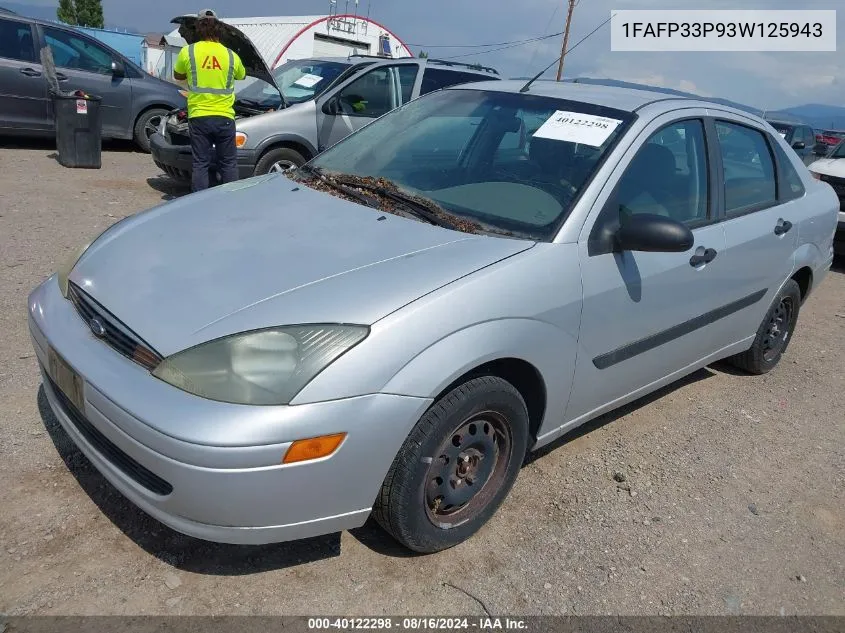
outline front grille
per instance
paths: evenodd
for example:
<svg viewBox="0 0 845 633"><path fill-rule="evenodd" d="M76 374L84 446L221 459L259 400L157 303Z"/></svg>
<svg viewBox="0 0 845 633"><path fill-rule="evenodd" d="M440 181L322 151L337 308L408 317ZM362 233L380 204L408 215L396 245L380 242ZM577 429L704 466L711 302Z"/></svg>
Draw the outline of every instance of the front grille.
<svg viewBox="0 0 845 633"><path fill-rule="evenodd" d="M95 318L102 326L103 331L99 338L121 354L149 370L153 370L163 359L159 354L102 306L73 283L69 281L68 288L68 297L74 305L82 318L90 328Z"/></svg>
<svg viewBox="0 0 845 633"><path fill-rule="evenodd" d="M173 490L172 485L140 464L114 444L90 423L85 417L62 392L45 371L49 384L62 409L77 430L99 454L122 472L143 487L156 494L163 496L169 495Z"/></svg>

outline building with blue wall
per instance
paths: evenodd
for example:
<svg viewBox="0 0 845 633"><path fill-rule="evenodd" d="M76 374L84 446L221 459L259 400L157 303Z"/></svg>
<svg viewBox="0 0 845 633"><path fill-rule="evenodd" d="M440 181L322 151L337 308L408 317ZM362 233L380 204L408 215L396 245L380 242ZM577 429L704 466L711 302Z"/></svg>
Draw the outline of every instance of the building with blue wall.
<svg viewBox="0 0 845 633"><path fill-rule="evenodd" d="M138 65L142 65L142 44L145 36L131 33L86 27L74 27L88 34L121 53Z"/></svg>

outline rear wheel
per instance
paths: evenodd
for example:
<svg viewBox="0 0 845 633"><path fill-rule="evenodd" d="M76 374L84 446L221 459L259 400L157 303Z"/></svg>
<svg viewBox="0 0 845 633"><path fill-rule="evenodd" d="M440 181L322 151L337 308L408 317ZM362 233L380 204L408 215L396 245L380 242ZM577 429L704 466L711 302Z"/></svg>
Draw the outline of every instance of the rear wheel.
<svg viewBox="0 0 845 633"><path fill-rule="evenodd" d="M254 174L257 176L269 173L285 172L299 167L308 162L298 151L285 147L281 147L268 150L257 163Z"/></svg>
<svg viewBox="0 0 845 633"><path fill-rule="evenodd" d="M167 116L168 110L157 108L152 108L142 113L137 120L134 129L134 141L141 151L146 153L150 153L150 138L157 130L163 118Z"/></svg>
<svg viewBox="0 0 845 633"><path fill-rule="evenodd" d="M517 476L527 450L529 421L525 401L511 384L498 377L485 376L473 379L454 389L432 405L416 425L395 458L382 487L374 512L375 519L403 545L416 552L431 553L452 547L471 537L492 517L509 492Z"/></svg>
<svg viewBox="0 0 845 633"><path fill-rule="evenodd" d="M797 323L801 300L801 291L797 282L791 278L784 286L773 302L758 330L754 342L748 351L727 359L734 365L750 373L758 375L764 374L774 369L787 349Z"/></svg>

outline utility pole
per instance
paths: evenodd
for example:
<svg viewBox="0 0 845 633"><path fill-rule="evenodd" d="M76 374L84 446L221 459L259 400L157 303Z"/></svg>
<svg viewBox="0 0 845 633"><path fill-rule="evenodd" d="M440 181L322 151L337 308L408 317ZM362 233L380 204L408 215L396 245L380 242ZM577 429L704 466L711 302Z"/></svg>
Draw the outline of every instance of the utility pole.
<svg viewBox="0 0 845 633"><path fill-rule="evenodd" d="M557 74L557 82L561 81L564 63L565 54L566 54L573 11L579 0L569 0L569 7L566 22L563 40L562 44L561 53Z"/></svg>

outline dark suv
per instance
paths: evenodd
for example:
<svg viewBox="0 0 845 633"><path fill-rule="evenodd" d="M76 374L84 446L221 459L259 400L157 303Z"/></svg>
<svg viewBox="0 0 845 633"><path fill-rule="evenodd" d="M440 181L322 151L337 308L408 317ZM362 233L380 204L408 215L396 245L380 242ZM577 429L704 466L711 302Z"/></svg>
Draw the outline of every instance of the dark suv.
<svg viewBox="0 0 845 633"><path fill-rule="evenodd" d="M0 10L0 133L27 136L52 136L54 132L54 115L40 56L43 46L51 49L61 90L80 90L102 98L102 134L104 138L133 139L142 151L149 151L149 139L164 116L175 108L184 107L185 101L177 85L152 77L123 55L99 41L73 28L56 23L23 17L9 11Z"/></svg>

